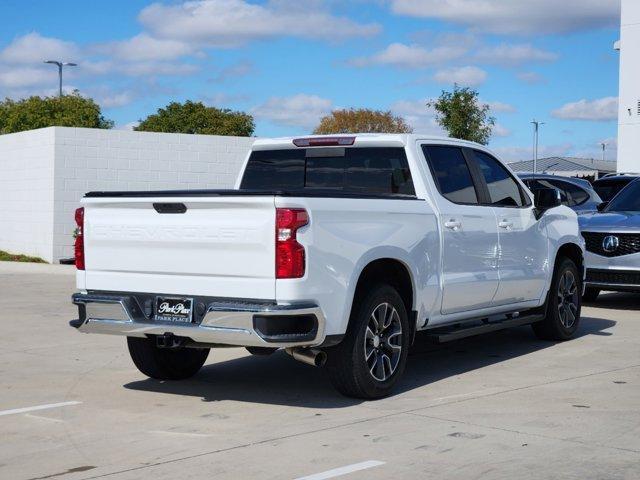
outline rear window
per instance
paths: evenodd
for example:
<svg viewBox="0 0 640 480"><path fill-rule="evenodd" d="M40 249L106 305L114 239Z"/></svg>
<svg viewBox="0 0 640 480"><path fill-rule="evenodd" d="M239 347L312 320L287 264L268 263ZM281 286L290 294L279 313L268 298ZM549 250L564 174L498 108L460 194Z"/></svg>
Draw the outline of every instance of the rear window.
<svg viewBox="0 0 640 480"><path fill-rule="evenodd" d="M302 191L324 190L367 195L415 195L414 188L404 148L330 148L318 148L258 151L252 152L243 176L240 188L244 190L267 190Z"/></svg>
<svg viewBox="0 0 640 480"><path fill-rule="evenodd" d="M593 186L596 192L604 202L609 201L614 197L635 178L626 177L628 178L612 180L601 180L594 182Z"/></svg>

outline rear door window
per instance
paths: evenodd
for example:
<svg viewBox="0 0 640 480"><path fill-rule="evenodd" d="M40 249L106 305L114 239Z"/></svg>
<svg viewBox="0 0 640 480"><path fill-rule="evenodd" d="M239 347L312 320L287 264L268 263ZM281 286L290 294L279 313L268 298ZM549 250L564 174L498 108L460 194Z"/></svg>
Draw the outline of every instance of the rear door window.
<svg viewBox="0 0 640 480"><path fill-rule="evenodd" d="M441 195L453 203L464 204L478 204L478 197L469 167L461 148L448 146L428 146L426 145L422 147L426 157L437 187Z"/></svg>
<svg viewBox="0 0 640 480"><path fill-rule="evenodd" d="M352 192L383 194L398 194L415 195L414 188L404 149L400 148L348 149L346 168L346 189Z"/></svg>
<svg viewBox="0 0 640 480"><path fill-rule="evenodd" d="M404 148L393 147L385 148L353 148L329 147L319 148L256 151L252 153L244 173L240 188L244 190L282 190L290 192L301 191L324 190L354 194L381 196L392 195L403 195L416 196L406 154Z"/></svg>

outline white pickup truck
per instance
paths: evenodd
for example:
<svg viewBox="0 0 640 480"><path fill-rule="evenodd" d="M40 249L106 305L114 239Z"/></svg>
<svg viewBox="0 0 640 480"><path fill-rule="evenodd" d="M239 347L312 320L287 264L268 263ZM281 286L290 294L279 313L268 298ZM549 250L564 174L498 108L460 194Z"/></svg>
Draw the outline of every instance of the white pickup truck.
<svg viewBox="0 0 640 480"><path fill-rule="evenodd" d="M131 356L138 369L151 378L177 380L192 376L202 367L211 348L242 346L257 355L284 349L296 359L325 368L335 386L342 394L363 398L378 398L389 394L404 370L409 349L418 330L439 342L529 323L539 338L565 341L575 334L580 318L584 273L584 241L579 233L576 213L561 205L557 190L538 190L534 196L486 147L469 142L412 135L388 134L256 140L234 191L88 192L76 214L79 232L76 242L77 289L72 301L79 307L79 318L70 323L81 332L126 335Z"/></svg>

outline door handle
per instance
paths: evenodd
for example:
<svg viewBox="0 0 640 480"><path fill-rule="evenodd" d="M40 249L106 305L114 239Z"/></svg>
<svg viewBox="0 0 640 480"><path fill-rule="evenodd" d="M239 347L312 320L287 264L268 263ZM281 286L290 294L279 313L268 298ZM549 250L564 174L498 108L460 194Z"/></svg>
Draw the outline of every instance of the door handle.
<svg viewBox="0 0 640 480"><path fill-rule="evenodd" d="M500 228L505 229L511 229L513 226L513 222L505 220L502 221L498 223L498 225Z"/></svg>
<svg viewBox="0 0 640 480"><path fill-rule="evenodd" d="M459 230L462 226L461 222L454 219L452 219L444 223L445 228L456 231L457 230Z"/></svg>

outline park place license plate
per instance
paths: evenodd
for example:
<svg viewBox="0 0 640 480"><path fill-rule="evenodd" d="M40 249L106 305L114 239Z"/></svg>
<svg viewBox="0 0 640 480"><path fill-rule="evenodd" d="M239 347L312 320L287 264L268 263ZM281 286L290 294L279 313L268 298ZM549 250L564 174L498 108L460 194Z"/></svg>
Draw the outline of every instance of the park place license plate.
<svg viewBox="0 0 640 480"><path fill-rule="evenodd" d="M192 317L193 299L187 298L156 297L156 311L155 320L158 321L174 322L179 323L191 323Z"/></svg>

